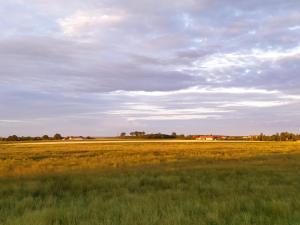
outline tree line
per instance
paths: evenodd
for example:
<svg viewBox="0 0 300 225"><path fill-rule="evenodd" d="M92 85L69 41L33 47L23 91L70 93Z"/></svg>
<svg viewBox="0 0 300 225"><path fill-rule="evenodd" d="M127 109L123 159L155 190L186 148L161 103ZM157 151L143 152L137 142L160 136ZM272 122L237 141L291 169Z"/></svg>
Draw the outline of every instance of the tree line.
<svg viewBox="0 0 300 225"><path fill-rule="evenodd" d="M2 141L30 141L37 140L35 141L42 140L62 140L63 138L64 137L60 134L58 133L56 134L51 137L47 135L33 137L29 136L21 136L13 135L9 136L6 138L1 138Z"/></svg>
<svg viewBox="0 0 300 225"><path fill-rule="evenodd" d="M300 134L296 134L287 132L280 132L282 133L278 133L271 135L266 135L262 133L259 135L255 136L251 136L250 139L250 140L257 141L296 141L300 140Z"/></svg>
<svg viewBox="0 0 300 225"><path fill-rule="evenodd" d="M185 136L183 135L177 135L174 131L172 134L154 133L147 134L146 132L142 131L132 131L134 132L130 132L128 136L125 132L122 132L120 135L121 138L135 138L152 139L168 139L181 138L185 138Z"/></svg>
<svg viewBox="0 0 300 225"><path fill-rule="evenodd" d="M262 133L258 135L244 136L223 136L222 140L237 140L260 141L300 141L300 134L296 134L288 132L283 132L270 135L266 135ZM195 136L202 136L200 135L187 135L181 134L179 135L175 132L170 134L158 133L151 133L147 134L146 132L142 131L133 131L128 134L123 132L117 137L127 139L133 138L148 139L183 139L187 140L194 139ZM26 136L21 136L13 135L6 137L0 138L0 141L32 141L61 140L63 139L71 141L72 137L64 137L58 133L52 136L45 135L36 137ZM84 138L85 137L80 136L80 138L85 139L93 139L92 137L88 137Z"/></svg>
<svg viewBox="0 0 300 225"><path fill-rule="evenodd" d="M235 140L262 141L296 141L300 140L300 134L296 134L288 132L280 132L282 133L278 133L271 135L266 135L262 133L258 135L242 136L223 136L222 140ZM119 137L124 138L129 138L127 139L134 138L155 139L188 139L186 140L193 139L197 136L202 136L200 135L182 135L184 134L177 135L176 132L171 133L173 134L154 133L147 134L146 132L142 131L134 131L127 134L126 132L122 132ZM213 136L215 135L210 135Z"/></svg>

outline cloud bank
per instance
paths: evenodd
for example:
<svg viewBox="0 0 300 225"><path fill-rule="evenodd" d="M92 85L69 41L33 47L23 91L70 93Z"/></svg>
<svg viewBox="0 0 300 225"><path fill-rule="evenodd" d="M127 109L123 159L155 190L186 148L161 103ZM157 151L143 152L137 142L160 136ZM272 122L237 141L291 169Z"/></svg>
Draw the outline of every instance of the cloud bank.
<svg viewBox="0 0 300 225"><path fill-rule="evenodd" d="M285 130L299 132L300 118L300 30L300 3L296 0L239 1L235 0L165 0L161 1L115 0L73 0L61 1L13 0L0 3L0 137L15 133L21 135L38 135L45 133L61 132L67 135L115 135L123 131L142 129L149 132L215 133L234 134L245 134L263 132L269 133Z"/></svg>

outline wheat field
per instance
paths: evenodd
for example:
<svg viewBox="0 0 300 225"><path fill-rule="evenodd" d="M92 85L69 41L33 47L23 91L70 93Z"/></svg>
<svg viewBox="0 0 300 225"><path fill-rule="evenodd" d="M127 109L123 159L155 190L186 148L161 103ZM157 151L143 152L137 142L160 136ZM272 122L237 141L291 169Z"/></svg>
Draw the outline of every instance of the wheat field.
<svg viewBox="0 0 300 225"><path fill-rule="evenodd" d="M0 225L36 225L87 224L114 225L187 224L233 225L244 224L262 225L273 224L281 225L290 224L296 225L300 223L300 143L294 142L222 143L215 142L209 143L178 143L174 142L132 143L61 143L52 144L0 143Z"/></svg>

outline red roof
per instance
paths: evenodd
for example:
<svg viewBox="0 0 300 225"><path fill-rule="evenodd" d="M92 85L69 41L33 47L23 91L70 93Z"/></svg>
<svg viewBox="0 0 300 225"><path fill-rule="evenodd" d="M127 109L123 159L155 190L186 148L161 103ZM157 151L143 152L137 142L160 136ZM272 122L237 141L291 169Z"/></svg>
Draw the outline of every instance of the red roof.
<svg viewBox="0 0 300 225"><path fill-rule="evenodd" d="M196 136L193 138L214 138L214 136L204 136L200 135L202 136Z"/></svg>

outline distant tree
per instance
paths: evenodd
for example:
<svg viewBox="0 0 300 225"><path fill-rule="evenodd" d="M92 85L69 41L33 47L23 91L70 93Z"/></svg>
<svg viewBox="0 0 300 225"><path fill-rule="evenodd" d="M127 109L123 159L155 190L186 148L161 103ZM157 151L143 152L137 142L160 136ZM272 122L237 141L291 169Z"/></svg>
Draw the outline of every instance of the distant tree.
<svg viewBox="0 0 300 225"><path fill-rule="evenodd" d="M183 134L177 135L178 138L184 139L185 137L185 135Z"/></svg>
<svg viewBox="0 0 300 225"><path fill-rule="evenodd" d="M172 132L171 136L175 138L177 137L177 136L176 132Z"/></svg>
<svg viewBox="0 0 300 225"><path fill-rule="evenodd" d="M264 141L264 134L262 132L259 136L259 141Z"/></svg>
<svg viewBox="0 0 300 225"><path fill-rule="evenodd" d="M43 135L42 138L42 140L49 140L50 139L48 135Z"/></svg>
<svg viewBox="0 0 300 225"><path fill-rule="evenodd" d="M125 137L126 135L125 131L124 133L123 131L120 135L120 137Z"/></svg>
<svg viewBox="0 0 300 225"><path fill-rule="evenodd" d="M280 141L280 137L279 133L276 133L276 134L272 136L272 140L275 141Z"/></svg>
<svg viewBox="0 0 300 225"><path fill-rule="evenodd" d="M95 139L93 137L89 136L87 136L86 139Z"/></svg>
<svg viewBox="0 0 300 225"><path fill-rule="evenodd" d="M287 132L281 132L280 136L280 140L283 141L288 141L289 139L289 133Z"/></svg>
<svg viewBox="0 0 300 225"><path fill-rule="evenodd" d="M141 137L145 136L146 133L143 131L142 132L138 131L133 131L135 132L130 132L131 137L132 136Z"/></svg>
<svg viewBox="0 0 300 225"><path fill-rule="evenodd" d="M7 138L7 141L19 141L19 140L18 136L14 135L10 136Z"/></svg>
<svg viewBox="0 0 300 225"><path fill-rule="evenodd" d="M58 134L58 133L54 135L53 138L55 140L61 140L62 138L61 134Z"/></svg>

